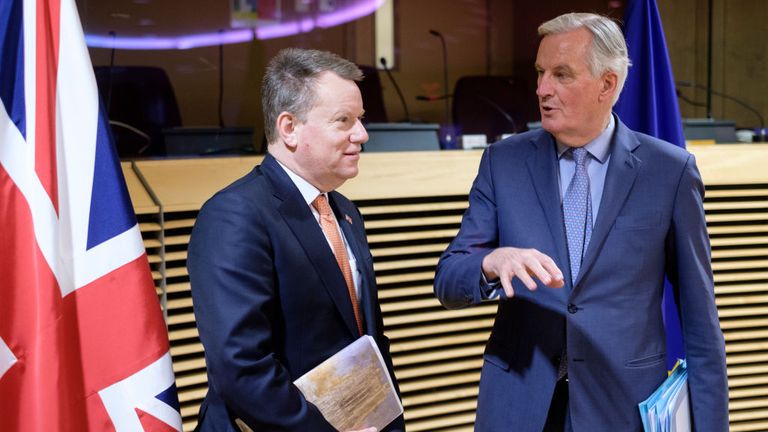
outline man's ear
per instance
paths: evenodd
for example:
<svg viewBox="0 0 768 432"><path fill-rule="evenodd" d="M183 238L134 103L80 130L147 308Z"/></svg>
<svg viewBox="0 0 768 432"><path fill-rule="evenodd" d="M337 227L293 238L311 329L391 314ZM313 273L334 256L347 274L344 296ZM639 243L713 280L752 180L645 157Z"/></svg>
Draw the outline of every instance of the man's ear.
<svg viewBox="0 0 768 432"><path fill-rule="evenodd" d="M599 98L602 101L607 99L612 101L617 90L618 80L618 76L615 72L611 71L606 71L601 78L601 90Z"/></svg>
<svg viewBox="0 0 768 432"><path fill-rule="evenodd" d="M282 142L293 151L298 144L298 137L297 135L299 124L297 117L289 112L281 112L276 121L276 129L281 142Z"/></svg>

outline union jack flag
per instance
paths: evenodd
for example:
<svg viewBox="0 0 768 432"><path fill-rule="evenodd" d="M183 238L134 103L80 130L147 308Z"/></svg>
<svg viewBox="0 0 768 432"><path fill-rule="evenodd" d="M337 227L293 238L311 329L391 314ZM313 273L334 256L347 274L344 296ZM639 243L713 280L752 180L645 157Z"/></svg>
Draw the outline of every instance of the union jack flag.
<svg viewBox="0 0 768 432"><path fill-rule="evenodd" d="M0 431L178 431L182 428L167 335L143 243L104 115L100 113L97 87L74 0L0 0L0 247Z"/></svg>

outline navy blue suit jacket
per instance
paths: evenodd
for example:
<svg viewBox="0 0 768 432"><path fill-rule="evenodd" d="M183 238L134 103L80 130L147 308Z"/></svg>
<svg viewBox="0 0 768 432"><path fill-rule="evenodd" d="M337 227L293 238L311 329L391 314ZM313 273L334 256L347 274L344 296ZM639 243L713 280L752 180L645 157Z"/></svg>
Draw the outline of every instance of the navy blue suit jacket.
<svg viewBox="0 0 768 432"><path fill-rule="evenodd" d="M617 120L602 201L581 269L571 285L559 187L556 147L553 137L543 129L525 133L490 146L484 153L459 233L439 261L435 284L436 296L450 309L480 303L481 262L496 247L534 248L551 257L565 274L566 286L557 290L541 285L532 293L519 280L514 281L515 297L501 300L484 356L476 424L476 431L542 431L556 382L560 354L567 342L571 420L575 432L616 431L642 431L637 404L648 397L666 377L666 344L661 312L664 277L667 273L678 297L690 376L689 380L695 431L728 431L728 395L723 338L715 306L709 243L703 212L703 185L692 155L676 146L630 130Z"/></svg>
<svg viewBox="0 0 768 432"><path fill-rule="evenodd" d="M335 430L322 416L315 406L307 402L292 382L359 337L345 280L323 233L299 191L273 157L268 154L261 165L207 201L198 215L189 245L188 266L196 319L207 362L209 391L201 407L198 429L202 431L238 431L234 422L238 417L255 431L274 431L319 432ZM387 362L394 382L388 340L384 335L381 313L378 304L373 266L362 219L356 207L338 192L330 192L329 201L356 259L360 275L360 300L366 334L373 336ZM402 416L387 429L394 431L405 430Z"/></svg>

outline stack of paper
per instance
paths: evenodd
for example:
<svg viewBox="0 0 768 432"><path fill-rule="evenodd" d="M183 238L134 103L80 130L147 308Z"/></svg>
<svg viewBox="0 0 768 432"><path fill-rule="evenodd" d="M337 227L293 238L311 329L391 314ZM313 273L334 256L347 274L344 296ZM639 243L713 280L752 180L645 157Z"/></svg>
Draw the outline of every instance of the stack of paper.
<svg viewBox="0 0 768 432"><path fill-rule="evenodd" d="M688 374L685 360L681 360L670 375L654 393L647 399L639 404L642 421L645 432L691 432L691 427L689 394L687 382Z"/></svg>

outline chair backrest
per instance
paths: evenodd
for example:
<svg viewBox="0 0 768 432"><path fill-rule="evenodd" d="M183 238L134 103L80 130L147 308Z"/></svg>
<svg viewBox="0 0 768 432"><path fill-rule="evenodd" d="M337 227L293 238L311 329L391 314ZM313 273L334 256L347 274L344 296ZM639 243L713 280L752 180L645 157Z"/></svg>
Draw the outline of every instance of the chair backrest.
<svg viewBox="0 0 768 432"><path fill-rule="evenodd" d="M488 142L495 142L503 133L514 133L521 132L526 130L525 122L519 113L518 104L522 103L519 96L520 90L511 77L505 76L463 76L456 83L453 95L453 123L461 128L461 134L486 134Z"/></svg>
<svg viewBox="0 0 768 432"><path fill-rule="evenodd" d="M109 117L118 151L121 157L164 155L165 151L162 132L164 128L181 126L181 117L174 91L166 72L162 68L138 66L98 66L94 68L100 93Z"/></svg>
<svg viewBox="0 0 768 432"><path fill-rule="evenodd" d="M362 81L357 83L362 95L363 102L363 106L365 110L364 122L369 123L384 123L388 122L383 96L382 87L377 68L370 66L365 66L357 65L362 70L364 77Z"/></svg>

